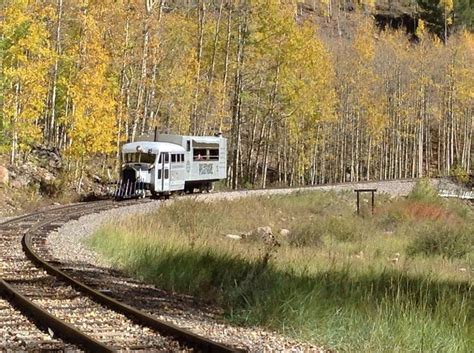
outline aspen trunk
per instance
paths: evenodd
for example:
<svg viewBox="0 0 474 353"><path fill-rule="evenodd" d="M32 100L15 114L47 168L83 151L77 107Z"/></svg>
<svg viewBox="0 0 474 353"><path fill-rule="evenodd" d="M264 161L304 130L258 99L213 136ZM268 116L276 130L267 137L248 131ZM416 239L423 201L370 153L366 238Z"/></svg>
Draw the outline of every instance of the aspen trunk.
<svg viewBox="0 0 474 353"><path fill-rule="evenodd" d="M132 125L132 130L130 134L131 141L135 140L139 122L142 117L143 111L142 105L144 104L144 97L146 89L146 78L148 70L148 55L150 35L150 27L149 23L151 20L155 5L157 0L145 0L145 15L143 27L143 44L141 60L140 78L139 79L137 91L137 98L134 117Z"/></svg>
<svg viewBox="0 0 474 353"><path fill-rule="evenodd" d="M10 163L15 164L17 156L18 142L18 126L17 126L20 113L20 102L19 98L20 92L20 82L15 83L15 110L12 124L13 126L13 130L11 146L11 150Z"/></svg>
<svg viewBox="0 0 474 353"><path fill-rule="evenodd" d="M200 91L201 70L202 60L203 47L204 33L204 28L206 12L206 7L205 0L198 0L198 7L197 11L198 19L198 26L199 30L198 34L197 53L197 65L195 81L195 88L193 101L191 123L191 134L197 134L198 130L198 103Z"/></svg>
<svg viewBox="0 0 474 353"><path fill-rule="evenodd" d="M228 14L227 29L226 46L224 60L223 86L222 99L220 109L220 116L219 131L222 131L223 127L224 110L227 91L228 70L229 66L230 46L231 42L232 26L232 6L228 6Z"/></svg>
<svg viewBox="0 0 474 353"><path fill-rule="evenodd" d="M206 95L207 93L206 100L207 102L204 117L203 115L203 120L207 123L210 108L212 99L212 94L211 90L213 81L214 80L217 49L219 34L224 2L224 0L221 0L218 12L218 16L215 27L213 43L213 47L211 59L211 63L209 72L206 90Z"/></svg>
<svg viewBox="0 0 474 353"><path fill-rule="evenodd" d="M63 0L57 0L57 14L56 37L56 52L57 56L55 60L53 71L51 101L51 113L47 130L48 131L47 138L49 142L55 141L56 145L59 142L55 140L56 132L56 109L57 87L58 74L59 64L59 57L62 51L61 48L61 29L62 25L63 5Z"/></svg>

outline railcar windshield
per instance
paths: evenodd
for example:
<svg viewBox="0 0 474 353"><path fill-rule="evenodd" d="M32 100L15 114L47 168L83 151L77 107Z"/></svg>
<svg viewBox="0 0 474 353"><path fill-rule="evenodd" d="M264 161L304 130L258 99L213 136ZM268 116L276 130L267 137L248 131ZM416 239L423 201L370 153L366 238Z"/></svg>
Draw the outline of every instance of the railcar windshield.
<svg viewBox="0 0 474 353"><path fill-rule="evenodd" d="M144 163L151 164L155 163L156 158L156 154L142 153L125 153L124 156L124 162L127 163Z"/></svg>

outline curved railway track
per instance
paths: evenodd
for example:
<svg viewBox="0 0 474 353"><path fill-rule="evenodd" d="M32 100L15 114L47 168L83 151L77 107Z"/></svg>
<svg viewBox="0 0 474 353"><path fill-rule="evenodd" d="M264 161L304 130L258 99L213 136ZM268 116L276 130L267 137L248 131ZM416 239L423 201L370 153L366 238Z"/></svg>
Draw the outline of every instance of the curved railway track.
<svg viewBox="0 0 474 353"><path fill-rule="evenodd" d="M53 263L46 262L40 254L46 235L69 221L93 213L130 204L130 202L115 203L108 200L84 204L76 204L54 208L15 218L0 224L0 291L4 299L0 300L0 323L5 337L3 343L0 339L0 350L58 350L62 351L81 350L109 352L120 350L149 351L186 351L231 352L236 350L197 335L119 302L73 278ZM137 202L148 202L146 199Z"/></svg>
<svg viewBox="0 0 474 353"><path fill-rule="evenodd" d="M90 283L89 279L82 276L54 261L45 249L45 242L48 234L70 221L87 215L110 209L133 204L150 202L148 200L131 200L122 202L102 201L56 207L15 218L0 224L0 301L0 350L52 350L65 351L78 350L101 351L131 350L142 351L189 351L230 352L236 350L197 335L171 324L159 320L151 315L124 304L106 294L97 283ZM314 188L322 190L337 187L346 189L356 185L346 183L321 186ZM397 182L410 183L414 180L406 179ZM280 188L275 188L273 192L278 192ZM358 182L363 185L371 182ZM307 188L294 188L302 190Z"/></svg>

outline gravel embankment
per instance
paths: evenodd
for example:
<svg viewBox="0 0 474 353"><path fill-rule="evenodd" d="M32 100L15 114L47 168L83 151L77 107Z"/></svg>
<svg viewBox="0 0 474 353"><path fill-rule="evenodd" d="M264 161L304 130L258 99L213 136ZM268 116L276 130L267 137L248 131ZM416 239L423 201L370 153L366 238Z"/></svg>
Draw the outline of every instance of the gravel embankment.
<svg viewBox="0 0 474 353"><path fill-rule="evenodd" d="M159 208L162 202L156 201L149 203L114 209L97 214L85 216L76 221L69 222L57 231L50 234L47 241L52 257L79 271L97 274L96 278L101 278L100 283L105 282L104 272L113 278L109 283L121 284L115 290L112 284L108 287L112 295L150 312L164 320L171 322L214 340L252 351L279 351L283 350L302 351L325 351L322 348L289 339L275 333L256 328L245 328L230 326L222 321L219 309L198 303L192 298L174 293L167 293L151 286L140 282L114 270L112 265L84 245L84 240L98 229L102 224L131 215L149 213ZM283 189L262 190L207 194L192 196L200 200L234 199L247 196L285 194L302 190L313 191L325 190L350 191L356 188L377 188L379 192L397 196L407 195L413 187L416 182L409 180L397 181L361 183L348 185L322 186L311 188ZM140 293L141 298L137 299L127 294L122 296L120 286L124 286L134 293ZM434 186L438 186L435 179Z"/></svg>

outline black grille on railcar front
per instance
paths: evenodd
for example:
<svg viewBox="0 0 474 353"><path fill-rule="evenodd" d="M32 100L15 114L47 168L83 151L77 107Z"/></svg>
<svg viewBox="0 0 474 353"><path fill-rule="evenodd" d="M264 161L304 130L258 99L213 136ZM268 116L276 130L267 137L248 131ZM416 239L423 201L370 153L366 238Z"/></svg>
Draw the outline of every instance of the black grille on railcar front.
<svg viewBox="0 0 474 353"><path fill-rule="evenodd" d="M122 175L122 181L125 182L134 183L136 180L136 172L134 169L130 168L127 168L123 170Z"/></svg>

